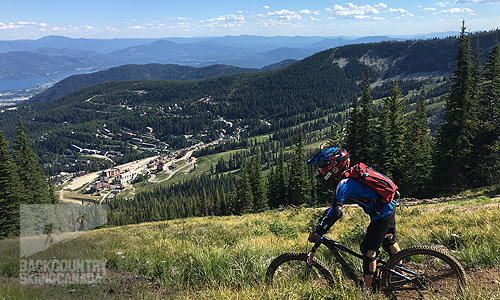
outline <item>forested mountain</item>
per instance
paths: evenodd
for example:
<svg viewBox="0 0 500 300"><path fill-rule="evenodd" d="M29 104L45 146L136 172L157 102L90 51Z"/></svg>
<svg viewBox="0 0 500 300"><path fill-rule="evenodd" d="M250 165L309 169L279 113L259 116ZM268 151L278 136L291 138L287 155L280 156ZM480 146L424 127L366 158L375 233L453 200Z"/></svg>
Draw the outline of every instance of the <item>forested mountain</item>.
<svg viewBox="0 0 500 300"><path fill-rule="evenodd" d="M148 64L146 65L127 65L111 68L107 70L86 74L74 75L60 81L50 88L36 95L30 99L30 102L35 102L44 101L66 95L80 88L97 84L109 81L136 80L197 80L206 78L246 72L255 72L259 69L242 68L224 65L214 65L200 68L170 64ZM264 68L261 70L270 70L284 67L293 63L295 60L287 60Z"/></svg>
<svg viewBox="0 0 500 300"><path fill-rule="evenodd" d="M169 153L189 147L193 149L204 143L222 142L216 146L199 149L193 155L198 158L230 151L215 163L211 156L212 167L203 169L200 176L172 185L154 185L139 192L129 202L119 198L110 202L110 224L117 225L190 216L236 214L255 212L282 205L314 205L328 203L332 186L317 186L311 169L305 165L305 158L315 153L321 144L345 147L351 153L353 162L363 161L390 176L405 194L430 196L498 183L500 88L500 47L497 40L498 30L468 35L464 24L460 37L417 41L391 42L344 46L320 52L283 68L268 71L246 72L196 80L156 80L110 81L79 89L65 96L3 111L0 126L7 140L12 140L15 132L18 137L16 144L28 145L28 135L34 142L34 151L45 165L44 172L51 175L67 168L90 170L98 167L90 161L80 165L66 163L70 157L77 158L81 151L93 153L113 153L107 164L128 162L155 152ZM429 117L437 119L437 134L431 136ZM265 180L260 171L264 169L267 174Z"/></svg>
<svg viewBox="0 0 500 300"><path fill-rule="evenodd" d="M141 131L148 127L153 128L155 137L169 144L179 146L187 144L185 139L178 137L190 134L199 134L203 131L220 129L221 125L213 120L222 117L243 129L245 125L247 134L270 132L334 113L344 112L349 108L352 97L360 93L365 64L369 67L374 87L398 76L404 95L410 89L418 89L421 84L421 79L431 77L438 80L451 74L458 38L448 38L416 41L390 42L344 46L320 52L282 69L222 76L195 81L132 81L108 82L81 89L61 98L23 106L14 111L5 111L0 122L2 130L8 140L17 114L22 115L27 133L34 137L44 136L40 145L51 153L61 153L72 143L82 143L92 148L101 144L95 136L99 126L106 124L120 129L125 127L133 131ZM479 40L480 57L485 58L494 45L498 31L473 34L472 41ZM380 98L387 94L387 89L382 85L380 93L374 88L374 98ZM447 92L436 85L437 97ZM150 69L163 67L158 65L144 66ZM211 72L210 68L197 70ZM263 119L271 125L262 125ZM174 70L176 66L165 66ZM344 117L338 114L339 121ZM134 68L130 68L133 77ZM427 92L432 94L433 88Z"/></svg>
<svg viewBox="0 0 500 300"><path fill-rule="evenodd" d="M94 71L127 64L144 64L153 63L176 64L198 67L220 64L231 65L246 68L259 68L288 59L302 59L317 52L331 48L351 44L396 40L402 39L381 36L357 38L338 37L302 36L272 36L274 37L243 35L239 36L176 38L150 39L141 38L121 39L75 39L58 36L49 36L34 40L14 40L10 41L0 40L0 79L18 79L45 76L49 74L55 74L66 71L77 71L83 69L88 69Z"/></svg>

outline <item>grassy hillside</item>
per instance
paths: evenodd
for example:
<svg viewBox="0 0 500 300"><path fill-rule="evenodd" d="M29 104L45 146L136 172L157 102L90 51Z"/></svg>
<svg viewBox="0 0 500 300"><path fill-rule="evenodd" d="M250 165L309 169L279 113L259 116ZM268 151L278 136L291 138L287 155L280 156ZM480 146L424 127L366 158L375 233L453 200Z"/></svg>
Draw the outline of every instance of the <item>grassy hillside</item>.
<svg viewBox="0 0 500 300"><path fill-rule="evenodd" d="M0 248L1 260L0 299L187 299L365 299L356 289L346 289L339 274L339 283L330 289L322 289L294 282L286 286L267 286L263 281L267 266L277 255L290 251L307 252L311 246L307 241L308 232L322 211L302 208L239 216L193 218L101 229L88 232L73 240L54 245L45 251L31 256L28 260L65 259L107 259L107 273L104 282L94 285L21 285L16 278L18 273L19 249L15 240L3 240ZM458 199L442 199L424 202L414 201L401 206L397 212L399 244L404 248L415 245L432 244L446 246L464 266L472 282L470 299L498 299L500 292L498 279L500 260L500 234L497 230L500 222L499 198L489 199L483 195ZM357 206L346 207L343 219L336 224L328 235L357 250L369 220ZM318 256L335 272L331 257L323 248ZM354 261L355 266L360 269L360 262Z"/></svg>

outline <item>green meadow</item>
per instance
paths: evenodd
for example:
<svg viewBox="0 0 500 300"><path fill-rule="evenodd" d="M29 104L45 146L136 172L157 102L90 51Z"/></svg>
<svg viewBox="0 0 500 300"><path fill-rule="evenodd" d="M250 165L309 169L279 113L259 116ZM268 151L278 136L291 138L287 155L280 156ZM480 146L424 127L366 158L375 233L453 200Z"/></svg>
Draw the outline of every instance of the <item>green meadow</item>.
<svg viewBox="0 0 500 300"><path fill-rule="evenodd" d="M308 234L323 209L298 208L238 216L191 218L100 229L86 232L71 240L55 244L43 251L26 258L26 260L51 260L106 259L106 274L101 282L93 284L21 284L19 277L19 242L15 239L2 240L0 246L0 299L256 299L368 299L356 288L346 288L345 281L325 247L319 249L318 257L336 274L337 284L329 288L318 288L302 282L290 282L285 286L268 285L263 281L267 267L274 258L285 252L293 251L308 252L311 246L307 241ZM499 199L484 196L470 197L445 201L415 201L401 204L397 211L398 241L403 248L418 245L443 245L463 264L469 277L470 291L467 295L457 295L457 299L500 299L500 231L500 218ZM342 220L336 223L328 235L356 251L364 235L364 229L368 224L368 217L356 206L346 206ZM361 262L350 259L351 263L360 271ZM385 299L381 293L369 299Z"/></svg>

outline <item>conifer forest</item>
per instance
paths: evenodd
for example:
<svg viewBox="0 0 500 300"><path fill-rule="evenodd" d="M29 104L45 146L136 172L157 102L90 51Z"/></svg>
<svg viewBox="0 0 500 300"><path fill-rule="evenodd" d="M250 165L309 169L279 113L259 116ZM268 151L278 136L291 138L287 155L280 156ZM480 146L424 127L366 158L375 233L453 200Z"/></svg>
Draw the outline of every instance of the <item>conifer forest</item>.
<svg viewBox="0 0 500 300"><path fill-rule="evenodd" d="M322 148L333 146L344 147L351 155L351 164L362 162L387 175L398 185L402 197L427 198L449 195L463 190L500 185L500 48L497 31L470 34L463 23L460 36L443 39L351 45L323 51L281 69L226 75L198 80L180 81L167 80L111 81L79 89L63 97L24 105L16 110L3 112L0 124L0 238L19 235L19 205L60 203L51 178L61 172L98 171L123 163L147 157L148 153L131 146L132 134L149 127L154 128L154 140L162 141L175 150L186 148L196 142L212 142L222 137L221 131L234 137L232 141L196 150L192 155L198 158L224 153L207 171L195 177L173 183L148 185L126 199L119 195L108 202L108 227L197 216L239 215L283 207L328 206L334 194L334 185L317 185L313 168L305 162ZM90 160L84 164L69 164L72 144L88 148L122 152L113 162ZM368 54L383 60L395 59L394 68L383 69L360 59ZM446 74L421 78L408 78L404 75L417 72ZM102 139L103 124L113 134L113 138ZM346 64L340 62L343 57L351 58Z"/></svg>

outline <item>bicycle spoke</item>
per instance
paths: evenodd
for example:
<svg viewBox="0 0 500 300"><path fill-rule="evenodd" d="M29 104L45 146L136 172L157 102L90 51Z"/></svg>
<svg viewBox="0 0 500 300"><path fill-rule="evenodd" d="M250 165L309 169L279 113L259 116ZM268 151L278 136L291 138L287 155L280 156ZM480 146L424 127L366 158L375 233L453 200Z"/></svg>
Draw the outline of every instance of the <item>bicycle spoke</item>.
<svg viewBox="0 0 500 300"><path fill-rule="evenodd" d="M288 253L277 258L270 266L266 275L268 281L272 282L272 284L281 285L287 285L301 283L301 284L306 283L316 287L325 287L333 282L333 278L330 272L322 263L315 259L311 265L308 265L306 261L306 254L302 253Z"/></svg>
<svg viewBox="0 0 500 300"><path fill-rule="evenodd" d="M429 248L421 249L417 248L400 254L397 261L388 263L384 278L386 289L394 297L398 299L456 299L460 292L461 287L465 284L465 278L463 270L453 258L439 251L429 250Z"/></svg>

